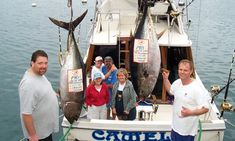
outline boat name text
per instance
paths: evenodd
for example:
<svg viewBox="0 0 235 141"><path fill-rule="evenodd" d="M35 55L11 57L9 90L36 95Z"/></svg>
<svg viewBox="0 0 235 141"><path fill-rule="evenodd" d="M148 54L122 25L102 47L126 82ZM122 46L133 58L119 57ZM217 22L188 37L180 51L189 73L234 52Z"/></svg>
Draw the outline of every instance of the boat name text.
<svg viewBox="0 0 235 141"><path fill-rule="evenodd" d="M167 134L166 136L166 132L149 132L131 131L125 131L107 130L108 131L100 130L95 130L94 132L93 130L92 136L95 140L100 141L109 141L113 140L118 141L141 141L139 140L148 141L171 141L170 137Z"/></svg>

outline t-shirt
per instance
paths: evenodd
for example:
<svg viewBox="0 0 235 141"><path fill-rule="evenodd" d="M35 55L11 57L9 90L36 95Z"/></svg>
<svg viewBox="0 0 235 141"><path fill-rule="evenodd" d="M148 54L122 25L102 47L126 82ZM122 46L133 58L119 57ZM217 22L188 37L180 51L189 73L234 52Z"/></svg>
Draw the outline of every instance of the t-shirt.
<svg viewBox="0 0 235 141"><path fill-rule="evenodd" d="M41 139L48 137L51 133L60 131L59 130L59 110L58 101L55 93L51 85L51 84L43 74L43 76L39 76L31 74L27 71L26 71L19 85L20 108L21 120L23 132L25 137L28 138L28 134L26 129L25 128L24 123L22 118L22 114L31 115L32 115L34 124L38 138Z"/></svg>
<svg viewBox="0 0 235 141"><path fill-rule="evenodd" d="M107 79L104 80L104 81L107 85L111 84L114 85L115 83L116 81L117 83L117 70L114 70ZM109 94L110 94L110 98L109 102L108 107L111 107L112 103L112 88L108 88ZM102 68L103 75L104 74L108 73L108 71L106 67L104 65Z"/></svg>
<svg viewBox="0 0 235 141"><path fill-rule="evenodd" d="M113 85L116 81L117 83L117 70L114 70L106 80L103 81L108 85L108 84L112 84ZM102 68L102 71L104 75L108 73L108 71L106 67L104 65Z"/></svg>
<svg viewBox="0 0 235 141"><path fill-rule="evenodd" d="M203 108L201 107L209 108L209 103L206 91L201 87L196 80L187 85L183 85L180 79L178 79L172 84L171 88L171 92L174 96L173 111L173 121L172 126L173 130L180 134L181 135L190 135L194 136L197 134L198 126L198 116L181 117L181 112L182 106L183 106L190 109L194 109Z"/></svg>
<svg viewBox="0 0 235 141"><path fill-rule="evenodd" d="M96 74L97 72L101 74L101 78L104 79L105 79L105 77L103 73L102 72L102 66L103 66L102 64L101 68L97 68L96 66L93 66L91 72L91 80L93 80L95 72Z"/></svg>

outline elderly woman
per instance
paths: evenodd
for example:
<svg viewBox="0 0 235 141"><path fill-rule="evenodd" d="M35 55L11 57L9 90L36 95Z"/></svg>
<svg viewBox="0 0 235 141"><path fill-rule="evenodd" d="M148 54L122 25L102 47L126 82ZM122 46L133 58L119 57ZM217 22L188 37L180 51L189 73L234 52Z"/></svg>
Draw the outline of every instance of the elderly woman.
<svg viewBox="0 0 235 141"><path fill-rule="evenodd" d="M85 96L86 94L85 100L86 104L88 107L88 116L87 114L88 119L107 119L107 107L106 107L109 102L109 95L107 85L103 82L102 84L102 76L101 72L96 72L94 75L94 79L92 83L87 87Z"/></svg>
<svg viewBox="0 0 235 141"><path fill-rule="evenodd" d="M132 84L133 83L126 78L128 78L128 74L126 70L127 69L120 68L117 72L117 77L118 81L113 85L113 89L112 92L113 92L112 99L112 110L113 114L117 115L118 119L121 120L134 120L136 117L136 108L135 103L136 105L136 98L137 96Z"/></svg>

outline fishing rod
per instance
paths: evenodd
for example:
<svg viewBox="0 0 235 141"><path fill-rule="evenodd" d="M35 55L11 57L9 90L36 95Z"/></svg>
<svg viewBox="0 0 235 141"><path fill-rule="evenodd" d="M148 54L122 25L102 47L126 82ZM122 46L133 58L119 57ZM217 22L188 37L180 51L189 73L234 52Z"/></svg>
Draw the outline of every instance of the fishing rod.
<svg viewBox="0 0 235 141"><path fill-rule="evenodd" d="M181 12L183 13L184 10L194 2L194 0L191 0L182 10Z"/></svg>
<svg viewBox="0 0 235 141"><path fill-rule="evenodd" d="M227 108L227 106L229 107L232 105L228 103L227 102L227 98L228 94L229 84L231 78L232 70L233 65L235 56L235 50L234 50L231 64L230 69L228 80L227 85L225 92L223 103L221 105L222 110L220 116L220 118L223 117L223 114L225 110L229 110ZM226 107L224 107L225 105Z"/></svg>
<svg viewBox="0 0 235 141"><path fill-rule="evenodd" d="M235 80L235 79L234 77L231 81L230 79L230 82L217 91L213 92L213 94L212 98L211 103L213 103L215 97L221 93L219 92L221 92L229 85ZM211 90L211 92L212 92L212 91Z"/></svg>
<svg viewBox="0 0 235 141"><path fill-rule="evenodd" d="M235 80L235 78L231 80L230 81L230 82L223 87L223 88L218 91L218 93L219 93L224 90L227 86ZM218 95L217 93L216 95Z"/></svg>

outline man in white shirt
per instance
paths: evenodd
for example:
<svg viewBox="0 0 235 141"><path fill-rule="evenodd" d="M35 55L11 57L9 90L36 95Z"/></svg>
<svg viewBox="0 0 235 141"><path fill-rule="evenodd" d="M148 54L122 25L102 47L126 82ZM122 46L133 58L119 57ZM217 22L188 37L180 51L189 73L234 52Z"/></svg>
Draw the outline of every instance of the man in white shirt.
<svg viewBox="0 0 235 141"><path fill-rule="evenodd" d="M170 81L168 79L169 75L169 71L165 70L163 70L163 74L162 72L165 87L168 93L174 95L173 111L173 115L172 128L171 137L172 141L194 141L194 137L196 136L198 128L198 124L199 120L198 116L208 112L209 105L208 100L207 94L206 92L195 78L194 75L194 67L192 61L191 61L184 59L179 62L178 71L179 79L175 80L171 85Z"/></svg>
<svg viewBox="0 0 235 141"><path fill-rule="evenodd" d="M20 113L23 132L25 137L30 141L52 141L52 133L59 131L59 108L57 99L56 94L52 87L50 82L49 82L44 74L46 73L48 66L48 57L46 53L42 50L36 50L32 55L31 62L31 66L25 73L19 85L20 109Z"/></svg>

